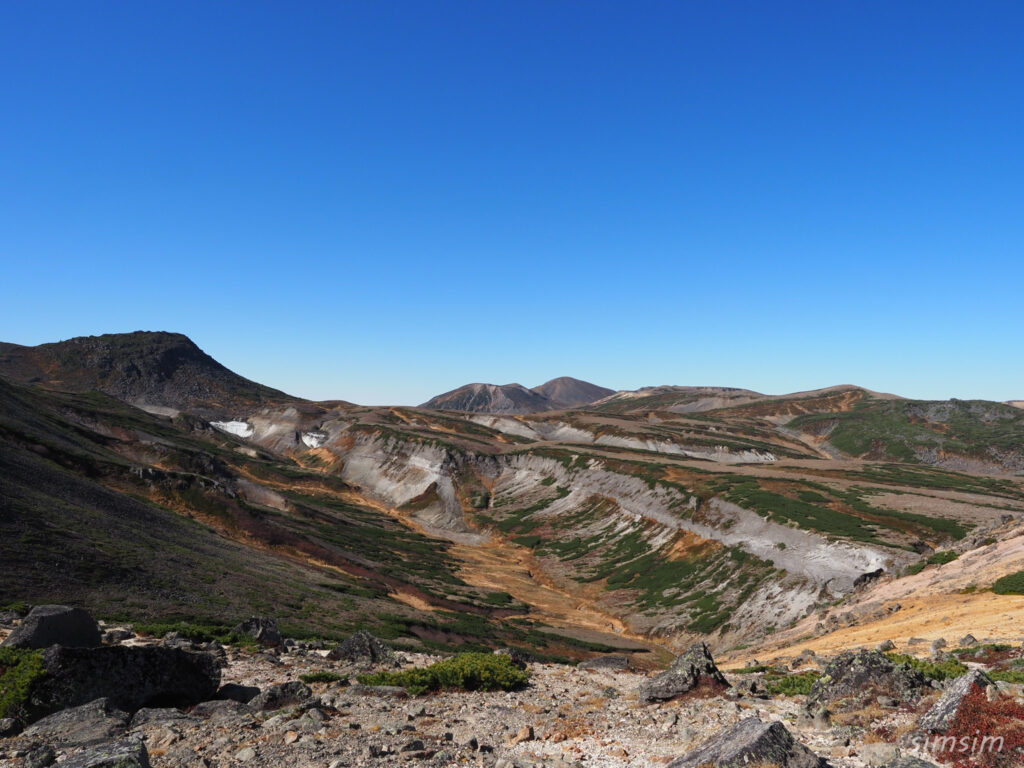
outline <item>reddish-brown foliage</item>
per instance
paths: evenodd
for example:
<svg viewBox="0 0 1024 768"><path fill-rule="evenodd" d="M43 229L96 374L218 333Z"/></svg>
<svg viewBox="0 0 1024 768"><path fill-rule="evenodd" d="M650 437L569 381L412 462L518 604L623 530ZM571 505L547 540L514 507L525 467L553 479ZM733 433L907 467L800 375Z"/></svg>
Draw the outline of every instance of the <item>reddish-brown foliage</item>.
<svg viewBox="0 0 1024 768"><path fill-rule="evenodd" d="M983 688L975 687L964 700L956 717L945 734L933 738L932 744L934 757L941 762L950 764L955 768L1018 768L1024 764L1024 707L1005 696L989 703ZM945 749L939 749L939 744L945 745Z"/></svg>

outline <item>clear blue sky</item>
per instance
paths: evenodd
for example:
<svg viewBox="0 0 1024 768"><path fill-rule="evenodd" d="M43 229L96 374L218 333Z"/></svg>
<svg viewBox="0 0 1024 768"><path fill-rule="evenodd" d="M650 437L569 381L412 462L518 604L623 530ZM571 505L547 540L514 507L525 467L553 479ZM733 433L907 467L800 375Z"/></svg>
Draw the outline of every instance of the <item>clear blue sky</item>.
<svg viewBox="0 0 1024 768"><path fill-rule="evenodd" d="M917 397L1024 398L1024 5L1018 2L457 2L76 2L4 2L0 15L0 339L25 345L102 332L177 329L241 374L305 397L412 404L469 381L536 383L570 374L618 389L668 383L742 386L775 393L848 382Z"/></svg>

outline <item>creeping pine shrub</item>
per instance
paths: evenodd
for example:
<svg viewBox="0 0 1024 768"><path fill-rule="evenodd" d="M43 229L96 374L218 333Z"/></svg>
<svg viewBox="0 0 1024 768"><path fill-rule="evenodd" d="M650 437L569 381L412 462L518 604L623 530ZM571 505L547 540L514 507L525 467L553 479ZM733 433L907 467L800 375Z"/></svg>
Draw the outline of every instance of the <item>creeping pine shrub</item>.
<svg viewBox="0 0 1024 768"><path fill-rule="evenodd" d="M934 663L923 660L910 655L893 653L887 653L887 658L894 663L906 665L919 672L927 678L940 681L961 676L969 671L968 667L958 661L952 659Z"/></svg>
<svg viewBox="0 0 1024 768"><path fill-rule="evenodd" d="M319 671L317 672L300 675L301 682L309 684L312 683L329 683L336 682L342 679L342 675L327 671Z"/></svg>
<svg viewBox="0 0 1024 768"><path fill-rule="evenodd" d="M956 560L959 556L956 552L949 550L945 550L943 551L938 551L933 554L927 559L927 563L933 565L942 565Z"/></svg>
<svg viewBox="0 0 1024 768"><path fill-rule="evenodd" d="M11 717L20 717L24 715L24 708L34 683L45 675L41 652L37 650L9 648L0 648L0 718Z"/></svg>
<svg viewBox="0 0 1024 768"><path fill-rule="evenodd" d="M405 688L411 695L418 695L433 691L456 689L474 691L512 690L523 686L529 681L529 675L526 671L518 669L507 656L487 653L462 653L452 658L443 660L427 667L396 672L387 671L362 675L357 678L361 684L399 686Z"/></svg>
<svg viewBox="0 0 1024 768"><path fill-rule="evenodd" d="M995 670L988 673L990 678L994 681L999 682L1001 681L1013 684L1024 684L1024 669L1006 669L1002 670Z"/></svg>
<svg viewBox="0 0 1024 768"><path fill-rule="evenodd" d="M950 764L955 768L1018 768L1024 761L1024 707L1009 698L1004 697L989 703L985 691L977 685L965 698L956 716L942 737L932 736L931 753L940 762Z"/></svg>
<svg viewBox="0 0 1024 768"><path fill-rule="evenodd" d="M776 678L769 676L765 678L765 685L769 693L773 695L783 695L787 696L808 695L814 684L821 675L817 672L811 671L803 673L791 674Z"/></svg>
<svg viewBox="0 0 1024 768"><path fill-rule="evenodd" d="M992 591L997 594L1024 594L1024 571L1020 571L1002 577L993 583Z"/></svg>

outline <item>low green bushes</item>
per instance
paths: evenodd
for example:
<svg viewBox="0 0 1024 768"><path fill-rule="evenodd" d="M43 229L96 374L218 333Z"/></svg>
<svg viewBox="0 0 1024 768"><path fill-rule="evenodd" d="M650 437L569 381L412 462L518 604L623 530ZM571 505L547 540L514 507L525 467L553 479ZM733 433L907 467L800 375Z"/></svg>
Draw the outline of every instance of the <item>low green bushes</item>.
<svg viewBox="0 0 1024 768"><path fill-rule="evenodd" d="M956 560L960 556L956 552L949 550L944 550L940 551L937 551L928 558L927 563L933 565L942 565Z"/></svg>
<svg viewBox="0 0 1024 768"><path fill-rule="evenodd" d="M1003 669L1001 670L993 670L988 672L989 677L996 682L1005 682L1013 684L1024 684L1024 669Z"/></svg>
<svg viewBox="0 0 1024 768"><path fill-rule="evenodd" d="M1004 595L1009 594L1024 594L1024 571L1020 571L1015 573L1007 575L997 580L992 587L993 592Z"/></svg>
<svg viewBox="0 0 1024 768"><path fill-rule="evenodd" d="M0 718L11 717L19 717L24 715L24 707L34 683L46 674L43 664L41 651L29 649L0 648Z"/></svg>
<svg viewBox="0 0 1024 768"><path fill-rule="evenodd" d="M252 646L257 644L255 639L249 635L233 633L228 625L206 624L201 624L184 621L171 622L134 623L134 629L138 634L156 637L162 637L171 632L175 632L180 636L193 642L202 643L214 641L225 645L246 646Z"/></svg>
<svg viewBox="0 0 1024 768"><path fill-rule="evenodd" d="M343 679L343 675L327 671L319 671L317 672L300 675L300 681L307 684L316 683L329 683L336 682Z"/></svg>
<svg viewBox="0 0 1024 768"><path fill-rule="evenodd" d="M905 654L888 653L886 655L892 662L908 666L918 671L927 678L940 681L961 676L969 671L967 667L958 661L952 659L934 663Z"/></svg>
<svg viewBox="0 0 1024 768"><path fill-rule="evenodd" d="M779 677L766 676L764 681L768 692L774 695L796 696L801 695L805 696L809 694L812 687L821 675L814 671L802 672L804 673L791 674Z"/></svg>
<svg viewBox="0 0 1024 768"><path fill-rule="evenodd" d="M508 656L487 653L463 653L452 658L443 660L427 667L396 672L385 671L358 676L359 682L366 685L383 685L404 687L410 694L417 695L438 690L463 690L476 691L513 690L526 684L529 679L528 673L516 667Z"/></svg>

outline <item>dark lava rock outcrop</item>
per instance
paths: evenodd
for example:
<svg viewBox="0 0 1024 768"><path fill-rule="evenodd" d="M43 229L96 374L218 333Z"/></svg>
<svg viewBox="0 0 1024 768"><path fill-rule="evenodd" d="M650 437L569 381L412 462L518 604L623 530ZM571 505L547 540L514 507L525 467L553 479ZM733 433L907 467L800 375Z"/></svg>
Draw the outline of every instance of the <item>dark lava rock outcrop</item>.
<svg viewBox="0 0 1024 768"><path fill-rule="evenodd" d="M890 697L901 703L916 701L927 684L925 678L917 671L905 665L895 663L877 651L849 651L839 655L826 666L821 677L815 682L807 698L807 708L812 711L819 705L831 705L839 709L848 709L863 705L881 695Z"/></svg>
<svg viewBox="0 0 1024 768"><path fill-rule="evenodd" d="M639 687L638 692L641 699L647 701L660 701L669 700L686 693L700 685L724 688L728 687L729 683L717 667L707 646L702 642L694 645L675 660L668 670L646 681Z"/></svg>

